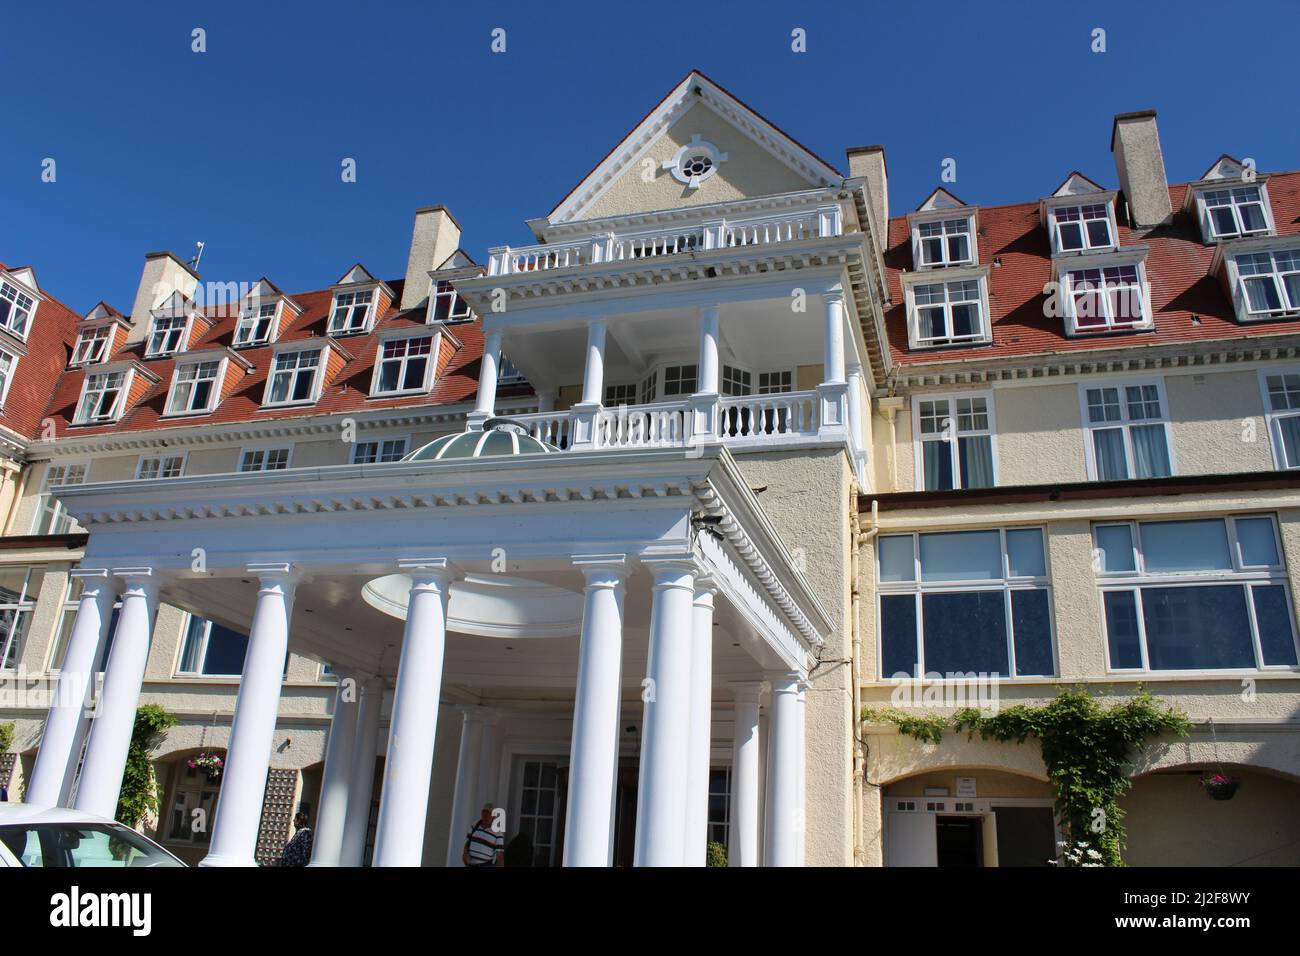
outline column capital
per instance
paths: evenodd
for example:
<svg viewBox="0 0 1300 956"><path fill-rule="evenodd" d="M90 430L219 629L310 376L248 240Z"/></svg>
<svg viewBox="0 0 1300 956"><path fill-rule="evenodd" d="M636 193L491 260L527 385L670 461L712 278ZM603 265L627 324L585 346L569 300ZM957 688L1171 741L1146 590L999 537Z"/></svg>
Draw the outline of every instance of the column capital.
<svg viewBox="0 0 1300 956"><path fill-rule="evenodd" d="M766 674L766 679L771 689L773 694L782 693L797 693L806 686L806 678L798 671L779 671Z"/></svg>
<svg viewBox="0 0 1300 956"><path fill-rule="evenodd" d="M710 302L700 306L701 315L706 318L715 319L719 317L720 313L720 303L716 302Z"/></svg>
<svg viewBox="0 0 1300 956"><path fill-rule="evenodd" d="M83 580L89 583L92 581L108 581L113 574L108 568L74 568L69 570L68 574L71 579L78 580Z"/></svg>
<svg viewBox="0 0 1300 956"><path fill-rule="evenodd" d="M600 582L594 579L601 577L618 579L616 582L609 582L609 586L623 583L631 569L626 554L584 554L572 556L573 563L585 574L588 586L598 585Z"/></svg>
<svg viewBox="0 0 1300 956"><path fill-rule="evenodd" d="M822 294L823 301L828 304L832 303L843 304L845 298L845 294L841 286L826 290Z"/></svg>
<svg viewBox="0 0 1300 956"><path fill-rule="evenodd" d="M757 705L765 688L765 682L757 680L729 682L728 686L732 692L735 701Z"/></svg>
<svg viewBox="0 0 1300 956"><path fill-rule="evenodd" d="M698 572L694 584L695 588L694 603L697 607L705 606L712 607L714 596L718 593L719 588L714 577L708 573Z"/></svg>
<svg viewBox="0 0 1300 956"><path fill-rule="evenodd" d="M694 593L694 584L679 580L686 575L693 577L701 572L698 560L693 553L683 551L663 552L665 553L643 552L640 556L640 563L654 575L655 587L666 586L686 587Z"/></svg>
<svg viewBox="0 0 1300 956"><path fill-rule="evenodd" d="M587 319L587 324L589 328L607 329L608 325L608 318L605 316L595 316Z"/></svg>
<svg viewBox="0 0 1300 956"><path fill-rule="evenodd" d="M467 721L485 724L494 724L499 721L501 715L496 709L475 704L462 704L456 706Z"/></svg>
<svg viewBox="0 0 1300 956"><path fill-rule="evenodd" d="M271 562L266 563L258 562L245 565L245 573L256 576L262 584L275 583L292 584L296 582L301 572L293 563Z"/></svg>
<svg viewBox="0 0 1300 956"><path fill-rule="evenodd" d="M150 596L156 595L160 587L160 580L152 567L131 567L127 568L112 568L112 577L119 579L124 583L123 596L134 591Z"/></svg>
<svg viewBox="0 0 1300 956"><path fill-rule="evenodd" d="M454 575L454 569L445 557L432 558L402 559L397 562L398 569L411 576L413 587L427 587L431 585L447 586Z"/></svg>

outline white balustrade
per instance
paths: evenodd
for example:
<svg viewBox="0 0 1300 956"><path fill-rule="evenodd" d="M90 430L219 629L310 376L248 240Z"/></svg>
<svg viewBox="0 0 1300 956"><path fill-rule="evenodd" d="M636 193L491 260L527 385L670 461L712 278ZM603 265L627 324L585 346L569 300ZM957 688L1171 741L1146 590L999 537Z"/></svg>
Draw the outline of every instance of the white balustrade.
<svg viewBox="0 0 1300 956"><path fill-rule="evenodd" d="M817 413L819 396L814 392L791 392L763 395L726 397L722 401L718 437L728 442L761 441L779 441L799 437L815 436L818 429Z"/></svg>
<svg viewBox="0 0 1300 956"><path fill-rule="evenodd" d="M686 402L675 402L619 407L601 411L598 421L598 447L643 448L679 446L685 444L690 410Z"/></svg>

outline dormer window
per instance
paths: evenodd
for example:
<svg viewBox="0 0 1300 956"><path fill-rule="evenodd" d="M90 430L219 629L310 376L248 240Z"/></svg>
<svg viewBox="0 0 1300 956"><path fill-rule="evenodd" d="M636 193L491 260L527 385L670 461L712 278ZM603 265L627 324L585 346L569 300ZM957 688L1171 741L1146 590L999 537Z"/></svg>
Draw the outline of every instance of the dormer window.
<svg viewBox="0 0 1300 956"><path fill-rule="evenodd" d="M126 390L128 371L118 370L87 375L75 419L75 424L94 424L114 421L120 416Z"/></svg>
<svg viewBox="0 0 1300 956"><path fill-rule="evenodd" d="M1198 195L1198 202L1201 208L1202 228L1207 242L1231 238L1267 233L1271 231L1266 195L1260 185L1248 185L1219 189L1205 190Z"/></svg>
<svg viewBox="0 0 1300 956"><path fill-rule="evenodd" d="M467 303L452 286L449 280L437 280L434 284L434 293L432 298L431 321L440 322L458 322L471 320L474 316Z"/></svg>
<svg viewBox="0 0 1300 956"><path fill-rule="evenodd" d="M434 335L427 334L420 336L408 336L386 340L381 343L379 359L372 388L372 396L421 393L428 390L431 381Z"/></svg>
<svg viewBox="0 0 1300 956"><path fill-rule="evenodd" d="M186 316L155 316L146 349L146 357L160 357L174 354L183 349L185 335L189 320Z"/></svg>
<svg viewBox="0 0 1300 956"><path fill-rule="evenodd" d="M983 276L940 282L920 282L908 285L906 291L909 307L909 337L911 348L921 348L985 342L990 339L987 317L987 307L983 292Z"/></svg>
<svg viewBox="0 0 1300 956"><path fill-rule="evenodd" d="M1300 312L1300 249L1237 254L1233 259L1239 279L1240 289L1244 295L1245 313L1242 319L1261 319Z"/></svg>
<svg viewBox="0 0 1300 956"><path fill-rule="evenodd" d="M70 364L75 366L93 364L105 361L107 357L107 347L112 335L112 326L100 326L102 327L82 330L78 338Z"/></svg>
<svg viewBox="0 0 1300 956"><path fill-rule="evenodd" d="M918 268L925 268L969 264L974 261L971 233L971 219L967 217L955 218L917 223L915 227L914 258Z"/></svg>
<svg viewBox="0 0 1300 956"><path fill-rule="evenodd" d="M264 405L271 406L309 403L316 400L324 350L319 348L279 352L275 357L264 400Z"/></svg>
<svg viewBox="0 0 1300 956"><path fill-rule="evenodd" d="M1078 252L1113 248L1115 244L1108 203L1058 207L1052 210L1055 252Z"/></svg>
<svg viewBox="0 0 1300 956"><path fill-rule="evenodd" d="M222 360L208 360L177 365L167 406L167 414L196 414L211 411L219 397L219 385Z"/></svg>
<svg viewBox="0 0 1300 956"><path fill-rule="evenodd" d="M1099 333L1151 327L1151 320L1144 287L1142 266L1138 264L1121 264L1098 268L1072 269L1064 272L1063 285L1066 316L1069 334Z"/></svg>
<svg viewBox="0 0 1300 956"><path fill-rule="evenodd" d="M30 318L35 306L33 297L21 291L14 285L6 281L0 281L0 326L21 338L26 338Z"/></svg>
<svg viewBox="0 0 1300 956"><path fill-rule="evenodd" d="M254 303L242 311L234 334L233 346L242 347L267 344L270 340L279 310L279 300L266 303Z"/></svg>
<svg viewBox="0 0 1300 956"><path fill-rule="evenodd" d="M328 329L330 335L360 334L368 330L371 308L374 297L374 289L360 291L336 293Z"/></svg>

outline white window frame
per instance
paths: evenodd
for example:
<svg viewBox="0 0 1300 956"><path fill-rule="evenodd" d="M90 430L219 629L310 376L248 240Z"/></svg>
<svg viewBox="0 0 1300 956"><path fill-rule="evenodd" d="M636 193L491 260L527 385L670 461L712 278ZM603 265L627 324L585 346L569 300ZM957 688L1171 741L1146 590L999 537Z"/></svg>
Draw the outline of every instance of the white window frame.
<svg viewBox="0 0 1300 956"><path fill-rule="evenodd" d="M286 347L278 350L272 355L270 368L265 385L262 408L278 408L311 405L318 401L323 388L325 370L328 364L328 351L325 345L303 345L295 342L292 347ZM298 367L282 370L275 368L283 355L301 355L315 352L317 360L314 370L310 398L293 399L294 386L302 369ZM280 401L272 401L275 380L278 374L288 374L291 382L286 398Z"/></svg>
<svg viewBox="0 0 1300 956"><path fill-rule="evenodd" d="M237 349L269 344L276 339L283 308L283 299L276 299L269 303L264 301L250 302L248 307L242 310L232 338L232 347ZM265 334L247 337L241 340L241 334L248 330L255 331L262 322L267 322ZM269 317L261 314L269 306L273 309Z"/></svg>
<svg viewBox="0 0 1300 956"><path fill-rule="evenodd" d="M885 673L883 655L883 597L913 594L916 601L915 609L918 675L923 681L948 680L947 676L928 673L925 663L924 594L1003 591L1008 674L991 678L1000 682L1013 681L1039 682L1059 675L1060 665L1055 624L1055 591L1053 583L1048 527L1044 523L990 528L937 528L932 531L891 533L883 537L911 537L913 550L913 579L909 581L879 581L879 545L875 548L876 576L876 672L882 682L899 684L916 678L897 678ZM1000 537L1002 577L994 579L955 581L922 581L919 535L968 531L997 531ZM1010 595L1017 590L1046 590L1050 642L1052 657L1052 675L1016 675L1014 620ZM1007 531L1038 530L1042 535L1044 571L1043 576L1011 576Z"/></svg>
<svg viewBox="0 0 1300 956"><path fill-rule="evenodd" d="M220 402L223 384L226 378L228 360L223 357L206 357L175 364L164 410L164 417L181 417L207 414L216 409ZM180 376L183 370L196 369L196 377L199 367L215 364L216 368L211 378L196 378L184 384L196 385L202 381L210 381L212 386L209 392L208 401L204 407L190 407L179 409L173 407L181 380ZM191 401L197 389L192 388L190 392Z"/></svg>
<svg viewBox="0 0 1300 956"><path fill-rule="evenodd" d="M245 474L271 472L285 470L292 467L293 445L260 445L258 446L246 446L241 448L237 459L236 472ZM285 452L285 463L283 467L268 468L267 463L271 454L281 451ZM258 463L258 467L250 468L243 467L247 460L261 454L261 459Z"/></svg>
<svg viewBox="0 0 1300 956"><path fill-rule="evenodd" d="M1235 249L1225 257L1230 287L1239 322L1259 322L1300 315L1300 298L1292 306L1285 282L1285 276L1300 275L1300 246L1285 246L1247 247ZM1270 278L1279 301L1284 304L1278 310L1258 311L1252 309L1247 290L1247 279L1257 279ZM1245 256L1268 256L1271 272L1243 275L1238 259ZM1288 255L1297 259L1292 267L1280 268L1278 262L1279 255Z"/></svg>
<svg viewBox="0 0 1300 956"><path fill-rule="evenodd" d="M1143 587L1168 587L1225 584L1242 585L1260 584L1284 587L1293 639L1300 643L1300 631L1297 627L1296 613L1277 516L1271 513L1244 512L1225 515L1207 515L1185 516L1186 520L1222 519L1226 522L1232 569L1177 572L1147 572L1140 534L1140 524L1178 519L1172 516L1130 520L1107 520L1094 522L1091 530L1094 553L1100 555L1096 532L1103 527L1129 526L1135 571L1105 571L1099 558L1095 560L1104 655L1107 673L1124 674L1191 674L1204 675L1220 673L1293 672L1300 670L1296 665L1264 665L1262 649L1253 598L1248 595L1246 600L1256 664L1254 668L1150 669L1142 591ZM1137 622L1142 663L1141 668L1117 668L1111 666L1109 636L1104 594L1118 591L1134 591ZM1273 566L1248 566L1243 564L1236 520L1269 517L1273 527L1275 548L1281 564ZM1300 661L1300 646L1296 655Z"/></svg>
<svg viewBox="0 0 1300 956"><path fill-rule="evenodd" d="M136 472L136 480L150 480L183 477L187 463L187 452L178 454L166 454L142 455L138 461ZM152 462L158 463L158 473L150 476L145 476L146 466ZM164 473L169 471L175 472L171 474Z"/></svg>
<svg viewBox="0 0 1300 956"><path fill-rule="evenodd" d="M1117 226L1114 213L1114 204L1112 200L1089 200L1084 197L1078 197L1076 201L1066 202L1052 205L1048 211L1051 244L1053 256L1075 256L1116 250L1118 246ZM1070 224L1078 223L1083 244L1079 249L1066 249L1061 236L1061 228L1063 224L1058 217L1061 212L1078 210L1080 219L1072 220ZM1094 221L1106 221L1110 241L1104 244L1093 245L1085 224ZM1102 206L1105 213L1101 220L1094 215L1084 218L1084 210Z"/></svg>
<svg viewBox="0 0 1300 956"><path fill-rule="evenodd" d="M431 279L432 284L425 324L434 324L439 323L454 324L472 321L475 316L467 301L455 290L448 279L439 280ZM442 319L437 318L440 302L447 302L447 317ZM458 302L462 308L458 309Z"/></svg>
<svg viewBox="0 0 1300 956"><path fill-rule="evenodd" d="M79 485L87 483L91 466L91 459L69 459L48 462L43 476L41 493L38 499L31 533L35 535L47 534L54 535L73 533L81 529L73 517L66 514L66 510L52 490L63 485ZM70 469L81 469L80 479L73 482L60 481L56 484L51 480L56 470L64 477ZM66 520L68 526L65 530L57 530L59 525ZM42 531L42 526L47 524L45 518L49 515L48 530Z"/></svg>
<svg viewBox="0 0 1300 956"><path fill-rule="evenodd" d="M908 324L909 349L924 350L974 346L990 343L992 339L987 276L981 267L976 271L945 270L938 273L932 271L911 273L904 281L904 291ZM916 300L917 286L944 285L945 300L943 304L946 331L952 331L952 305L974 301L978 305L978 333L959 337L922 338L920 334L921 308L933 308L934 304L919 306ZM977 295L973 300L965 298L954 300L950 297L949 286L965 282L976 282Z"/></svg>
<svg viewBox="0 0 1300 956"><path fill-rule="evenodd" d="M1285 445L1281 436L1280 423L1283 419L1300 418L1300 403L1294 409L1273 409L1269 380L1272 377L1300 376L1300 367L1260 368L1258 376L1266 423L1271 442L1274 464L1276 470L1293 470L1300 469L1300 460L1290 464L1286 460ZM1297 401L1300 402L1300 388L1297 392Z"/></svg>
<svg viewBox="0 0 1300 956"><path fill-rule="evenodd" d="M720 394L725 398L750 396L755 394L755 383L756 376L750 368L738 364L719 362L719 384ZM729 388L743 388L743 390L729 390Z"/></svg>
<svg viewBox="0 0 1300 956"><path fill-rule="evenodd" d="M102 369L87 372L84 377L73 421L73 425L96 425L117 422L121 417L134 381L134 369L128 368ZM91 418L85 415L87 397L92 390L91 385L94 380L121 374L122 380L118 388L118 394L108 414ZM94 390L102 395L107 393L108 388L98 388Z"/></svg>
<svg viewBox="0 0 1300 956"><path fill-rule="evenodd" d="M417 331L392 334L381 337L376 346L375 362L372 370L371 397L392 397L427 393L433 385L437 358L440 348L441 336L435 331L423 328ZM418 340L428 340L429 350L425 357L425 371L419 386L405 388L401 386L413 357L407 354L394 358L384 358L385 346L403 342L408 349L411 342ZM382 370L385 363L394 363L398 364L397 388L390 390L381 390Z"/></svg>
<svg viewBox="0 0 1300 956"><path fill-rule="evenodd" d="M15 377L17 368L22 356L7 349L0 347L0 409L2 409L7 399L8 393Z"/></svg>
<svg viewBox="0 0 1300 956"><path fill-rule="evenodd" d="M9 309L3 321L0 321L0 327L23 341L27 340L39 302L38 298L20 285L6 278L0 278L0 297L9 303ZM21 328L16 328L14 319L20 313L23 317Z"/></svg>
<svg viewBox="0 0 1300 956"><path fill-rule="evenodd" d="M1195 189L1195 200L1204 242L1212 245L1226 240L1256 236L1275 235L1276 231L1266 182L1261 180L1251 181L1226 179ZM1233 192L1229 205L1237 228L1235 232L1220 234L1216 232L1207 197L1210 193ZM1244 223L1238 207L1256 200L1238 203L1235 191L1257 189L1259 196L1257 202L1262 206L1265 228L1259 230L1241 231ZM1214 208L1223 208L1217 202Z"/></svg>
<svg viewBox="0 0 1300 956"><path fill-rule="evenodd" d="M145 358L155 358L176 355L186 350L188 346L192 322L192 316L155 315L152 319L146 343ZM160 331L159 323L172 323L181 322L179 329L170 327L164 331ZM173 347L163 347L160 342L166 343L171 337L173 333L177 333Z"/></svg>
<svg viewBox="0 0 1300 956"><path fill-rule="evenodd" d="M797 370L793 368L787 369L771 369L760 371L756 374L755 395L787 394L794 392L797 381ZM764 384L764 377L768 377L768 383ZM788 378L788 382L783 380Z"/></svg>
<svg viewBox="0 0 1300 956"><path fill-rule="evenodd" d="M924 489L924 442L943 441L948 442L952 465L952 473L955 479L961 477L958 437L972 437L989 435L993 468L993 487L998 487L998 442L994 394L993 390L946 393L915 393L912 398L912 430L914 449L915 484L918 490L965 490L959 483L952 489ZM921 431L921 403L930 401L947 401L949 405L949 420L952 426L951 438L945 439L924 438ZM988 428L963 431L957 430L956 411L956 402L960 399L984 399L987 407Z"/></svg>
<svg viewBox="0 0 1300 956"><path fill-rule="evenodd" d="M23 648L39 596L39 587L34 594L31 588L33 575L40 573L42 588L47 570L46 566L38 564L7 565L7 567L25 568L24 580L16 601L0 603L0 612L7 611L13 614L13 625L0 642L0 671L13 672L21 665ZM15 667L5 666L11 654L14 660Z"/></svg>
<svg viewBox="0 0 1300 956"><path fill-rule="evenodd" d="M603 398L603 406L608 407L632 406L637 404L639 385L634 382L630 383L625 382L621 383L606 383ZM630 391L630 398L619 398L620 394L627 395Z"/></svg>
<svg viewBox="0 0 1300 956"><path fill-rule="evenodd" d="M354 464L378 464L399 461L410 453L411 439L410 435L384 435L382 436L369 436L353 443L349 456L349 463ZM359 453L362 448L370 445L376 446L376 459L372 462L364 462L358 461ZM401 442L401 453L395 457L383 458L385 444Z"/></svg>
<svg viewBox="0 0 1300 956"><path fill-rule="evenodd" d="M109 359L108 346L113 338L114 324L105 324L92 327L81 328L69 366L70 367L98 364Z"/></svg>
<svg viewBox="0 0 1300 956"><path fill-rule="evenodd" d="M978 256L975 217L969 212L950 209L941 214L937 213L913 220L911 227L913 250L913 264L916 271L928 271L957 266L969 266L978 262ZM925 241L937 237L921 235L923 228L938 226L941 232L942 260L926 263L923 252ZM959 235L966 236L967 256L959 259L950 257L949 237ZM965 224L964 230L948 230L948 225L960 222Z"/></svg>
<svg viewBox="0 0 1300 956"><path fill-rule="evenodd" d="M1170 478L1179 474L1173 439L1170 408L1163 377L1152 378L1142 377L1138 378L1079 383L1079 399L1088 481L1098 481L1094 444L1092 434L1094 430L1119 428L1123 431L1128 478L1107 480L1138 480L1134 474L1134 452L1130 427L1135 426L1163 424L1170 465ZM1130 419L1125 388L1150 385L1156 386L1162 414L1159 419ZM1121 417L1118 421L1091 423L1089 415L1088 390L1117 388Z"/></svg>
<svg viewBox="0 0 1300 956"><path fill-rule="evenodd" d="M232 679L238 680L242 678L242 673L220 674L212 674L204 673L201 668L205 660L215 621L187 612L184 626L181 630L181 638L177 645L173 671L173 676L177 678L228 681ZM188 637L195 620L203 621L203 626L197 658L201 670L182 670L182 663L184 659Z"/></svg>
<svg viewBox="0 0 1300 956"><path fill-rule="evenodd" d="M336 290L331 301L330 316L328 323L328 335L335 336L363 335L371 330L375 320L378 288L373 286L369 288ZM357 299L361 296L367 297L361 324L357 325L354 321L359 305ZM339 322L340 309L346 309L345 322ZM349 297L346 303L342 301L345 297Z"/></svg>
<svg viewBox="0 0 1300 956"><path fill-rule="evenodd" d="M1058 262L1058 286L1062 309L1066 319L1066 333L1072 337L1080 337L1149 330L1155 327L1144 256L1140 259L1110 257L1094 259L1079 257ZM1088 270L1100 272L1103 291L1098 297L1104 312L1104 326L1079 326L1071 274ZM1107 282L1105 274L1107 269L1135 268L1137 297L1143 315L1140 322L1117 322L1112 312L1111 289L1134 288L1120 283L1113 285Z"/></svg>

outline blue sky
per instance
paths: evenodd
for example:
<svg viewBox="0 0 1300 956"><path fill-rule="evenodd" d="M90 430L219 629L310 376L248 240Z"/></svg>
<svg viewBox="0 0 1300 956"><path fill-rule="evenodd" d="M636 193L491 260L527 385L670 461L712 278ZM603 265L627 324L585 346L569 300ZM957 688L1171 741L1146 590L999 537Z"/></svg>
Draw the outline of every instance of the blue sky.
<svg viewBox="0 0 1300 956"><path fill-rule="evenodd" d="M82 313L102 298L128 312L146 252L165 248L187 257L202 238L204 279L241 282L267 275L289 292L326 287L357 259L385 278L402 276L414 209L445 202L464 224L463 246L482 262L487 246L529 241L524 219L544 214L687 70L697 67L842 170L849 145L885 144L894 213L911 209L935 186L944 157L957 159L956 195L986 205L1041 197L1074 168L1114 186L1108 134L1115 112L1156 107L1171 182L1196 178L1221 152L1253 157L1261 170L1300 169L1296 37L1300 31L1300 0L1262 0L1243 8L1224 3L942 2L563 3L227 3L25 4L7 10L4 55L6 134L0 154L0 262L35 265L42 286ZM342 158L357 159L357 183L341 182ZM193 28L206 29L207 53L191 52ZM506 29L506 53L489 50L494 27ZM790 33L805 29L808 52L792 53ZM1091 52L1091 31L1106 29L1106 53ZM40 181L45 157L57 162L57 182Z"/></svg>

